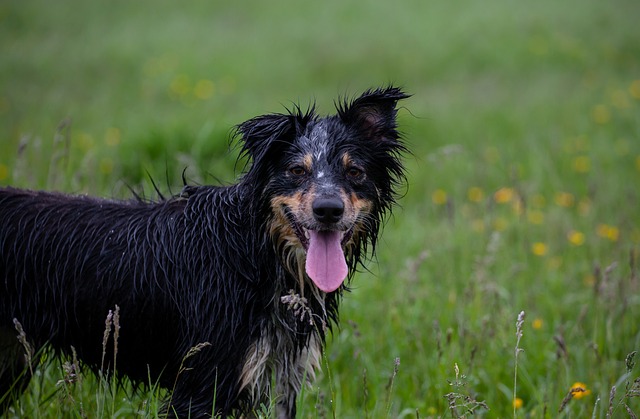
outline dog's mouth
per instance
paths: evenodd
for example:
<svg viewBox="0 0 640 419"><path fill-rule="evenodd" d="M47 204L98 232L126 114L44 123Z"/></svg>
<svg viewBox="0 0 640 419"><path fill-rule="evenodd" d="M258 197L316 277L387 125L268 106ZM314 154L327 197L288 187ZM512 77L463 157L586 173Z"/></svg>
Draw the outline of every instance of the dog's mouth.
<svg viewBox="0 0 640 419"><path fill-rule="evenodd" d="M353 237L353 227L346 230L323 228L307 228L298 223L290 211L285 210L286 216L296 235L306 252L305 270L307 274L318 288L327 293L332 292L340 287L348 275L348 268L343 247Z"/></svg>

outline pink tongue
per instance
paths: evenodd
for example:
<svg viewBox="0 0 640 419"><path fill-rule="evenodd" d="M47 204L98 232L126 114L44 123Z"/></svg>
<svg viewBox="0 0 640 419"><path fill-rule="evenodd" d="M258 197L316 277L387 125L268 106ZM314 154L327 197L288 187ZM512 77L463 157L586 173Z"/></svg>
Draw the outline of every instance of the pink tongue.
<svg viewBox="0 0 640 419"><path fill-rule="evenodd" d="M328 293L336 290L342 284L348 273L348 269L341 245L341 236L340 232L334 231L315 231L309 230L310 235L306 261L306 272L320 290Z"/></svg>

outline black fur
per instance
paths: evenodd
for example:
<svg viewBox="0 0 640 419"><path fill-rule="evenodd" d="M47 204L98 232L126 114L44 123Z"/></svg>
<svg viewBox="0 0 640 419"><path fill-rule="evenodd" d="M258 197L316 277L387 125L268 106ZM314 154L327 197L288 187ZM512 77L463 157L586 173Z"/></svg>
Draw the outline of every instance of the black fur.
<svg viewBox="0 0 640 419"><path fill-rule="evenodd" d="M278 417L295 417L295 398L304 378L313 378L314 358L324 341L326 330L337 321L339 299L345 284L334 291L322 292L303 270L310 231L338 232L349 270L347 283L370 245L372 254L383 217L394 205L396 185L404 179L400 156L405 150L396 128L396 102L409 96L394 87L367 91L353 101L341 101L334 116L318 117L314 110L259 116L238 126L237 134L251 165L238 183L229 187L186 186L180 195L160 202L118 201L0 187L0 399L0 410L8 405L10 389L17 392L30 374L25 368L24 350L15 337L17 320L34 349L51 348L57 353L69 353L72 346L81 362L93 369L113 369L113 343L103 355L103 339L107 314L118 306L120 326L115 370L138 383L156 382L174 392L165 408L171 416L194 417L250 411L270 397L277 397ZM343 207L328 220L322 217L336 205ZM270 389L272 374L276 374L276 390ZM200 343L194 355L184 357Z"/></svg>

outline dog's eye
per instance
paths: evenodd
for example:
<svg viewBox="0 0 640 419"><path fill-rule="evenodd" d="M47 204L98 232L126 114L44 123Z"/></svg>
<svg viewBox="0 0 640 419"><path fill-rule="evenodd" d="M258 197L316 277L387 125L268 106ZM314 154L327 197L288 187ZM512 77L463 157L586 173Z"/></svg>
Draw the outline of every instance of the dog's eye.
<svg viewBox="0 0 640 419"><path fill-rule="evenodd" d="M353 179L357 179L361 178L364 173L362 170L356 167L351 167L347 169L346 173L348 177Z"/></svg>
<svg viewBox="0 0 640 419"><path fill-rule="evenodd" d="M297 176L303 176L307 174L307 170L300 166L296 166L291 168L290 167L289 171L292 175Z"/></svg>

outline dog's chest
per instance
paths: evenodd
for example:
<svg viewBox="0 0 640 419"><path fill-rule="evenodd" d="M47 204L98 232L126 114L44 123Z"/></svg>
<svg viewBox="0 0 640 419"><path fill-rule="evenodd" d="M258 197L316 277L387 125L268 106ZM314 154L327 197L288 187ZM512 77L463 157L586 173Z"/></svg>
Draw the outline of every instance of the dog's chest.
<svg viewBox="0 0 640 419"><path fill-rule="evenodd" d="M271 327L256 341L250 345L245 357L240 378L240 391L249 393L250 404L256 407L261 403L267 402L272 395L286 403L290 396L298 393L305 382L312 382L315 378L316 371L320 369L320 363L322 351L321 339L315 331L308 335L308 342L301 347L294 332L286 330L280 327ZM274 374L276 382L275 394L271 394L271 384ZM295 398L291 401L295 402Z"/></svg>

